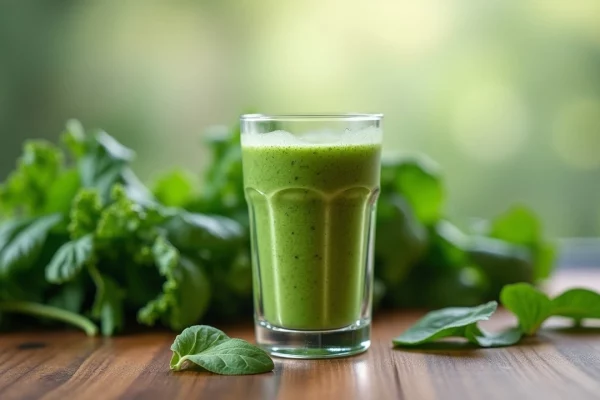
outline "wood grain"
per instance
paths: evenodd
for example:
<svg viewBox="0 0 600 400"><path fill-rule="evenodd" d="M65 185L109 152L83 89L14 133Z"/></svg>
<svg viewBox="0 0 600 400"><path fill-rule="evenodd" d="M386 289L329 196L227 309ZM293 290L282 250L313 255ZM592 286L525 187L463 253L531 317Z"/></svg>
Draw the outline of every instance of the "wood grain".
<svg viewBox="0 0 600 400"><path fill-rule="evenodd" d="M183 399L194 398L217 399L446 399L452 400L535 399L551 400L558 399L580 400L600 398L600 328L577 333L564 328L564 322L557 320L537 338L528 340L522 345L501 349L475 349L462 346L439 346L420 351L391 349L391 339L416 320L423 313L415 312L379 313L374 322L372 347L367 353L349 358L318 361L276 360L276 370L272 373L252 376L226 377L195 371L169 372L170 346L175 334L168 332L154 332L110 338L88 338L76 331L13 333L0 335L0 399ZM600 288L600 273L572 273L560 276L548 288L553 291L573 286ZM227 326L222 328L231 336L254 340L251 326ZM486 324L489 329L501 328L515 322L508 314L502 313Z"/></svg>

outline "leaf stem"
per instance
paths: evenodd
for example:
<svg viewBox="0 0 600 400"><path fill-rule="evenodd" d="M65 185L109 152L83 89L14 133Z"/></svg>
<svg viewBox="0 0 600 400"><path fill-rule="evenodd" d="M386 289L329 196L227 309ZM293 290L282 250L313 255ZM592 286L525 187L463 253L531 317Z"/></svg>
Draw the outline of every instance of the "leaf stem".
<svg viewBox="0 0 600 400"><path fill-rule="evenodd" d="M9 312L25 314L47 318L67 323L83 330L89 336L95 336L98 330L97 326L89 319L81 315L56 307L49 306L33 302L17 301L7 301L3 302L0 302L0 312Z"/></svg>

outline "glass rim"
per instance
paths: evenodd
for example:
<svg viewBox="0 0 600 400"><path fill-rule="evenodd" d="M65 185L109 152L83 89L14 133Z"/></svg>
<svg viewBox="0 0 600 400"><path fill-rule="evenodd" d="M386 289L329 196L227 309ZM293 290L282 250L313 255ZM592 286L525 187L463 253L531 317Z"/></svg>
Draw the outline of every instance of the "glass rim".
<svg viewBox="0 0 600 400"><path fill-rule="evenodd" d="M281 121L312 121L316 120L325 121L379 121L383 119L383 113L330 113L308 114L283 114L279 115L259 114L253 113L255 114L244 114L239 117L242 122L258 122Z"/></svg>

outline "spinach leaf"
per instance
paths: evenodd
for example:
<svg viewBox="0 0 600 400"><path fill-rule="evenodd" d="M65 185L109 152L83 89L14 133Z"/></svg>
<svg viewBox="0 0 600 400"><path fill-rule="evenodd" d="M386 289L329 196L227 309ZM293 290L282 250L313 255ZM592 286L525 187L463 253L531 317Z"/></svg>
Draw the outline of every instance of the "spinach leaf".
<svg viewBox="0 0 600 400"><path fill-rule="evenodd" d="M79 239L67 242L60 247L46 268L46 278L48 282L57 283L64 283L70 281L79 274L86 263L90 262L93 256L93 236L89 234Z"/></svg>
<svg viewBox="0 0 600 400"><path fill-rule="evenodd" d="M551 315L567 317L572 318L577 321L587 318L600 318L600 294L588 289L580 288L574 288L564 292L560 295L552 300L552 306Z"/></svg>
<svg viewBox="0 0 600 400"><path fill-rule="evenodd" d="M9 275L13 271L17 269L25 269L35 262L50 230L55 226L62 221L62 217L59 213L31 219L23 219L10 221L4 224L0 228L0 277Z"/></svg>
<svg viewBox="0 0 600 400"><path fill-rule="evenodd" d="M193 326L184 330L181 334L177 336L171 348L173 354L170 364L171 369L178 371L182 369L187 362L191 362L211 372L226 375L239 375L265 373L274 370L274 363L265 351L241 339L231 339L218 329L207 326Z"/></svg>
<svg viewBox="0 0 600 400"><path fill-rule="evenodd" d="M526 335L534 335L541 325L552 313L552 303L548 296L529 284L523 283L518 283L505 286L502 290L500 297L503 306L515 314L518 319L520 328Z"/></svg>
<svg viewBox="0 0 600 400"><path fill-rule="evenodd" d="M171 369L178 369L181 365L183 357L188 354L195 354L200 353L211 347L230 339L225 333L218 329L210 326L202 325L196 325L184 329L182 333L177 336L171 347L173 354L170 363Z"/></svg>
<svg viewBox="0 0 600 400"><path fill-rule="evenodd" d="M496 309L498 304L494 301L475 307L458 307L446 308L430 312L399 336L393 339L394 346L412 346L435 341L442 338L454 336L465 337L465 330L468 326L477 322L489 319Z"/></svg>
<svg viewBox="0 0 600 400"><path fill-rule="evenodd" d="M519 342L523 334L519 327L510 328L500 332L490 333L478 327L477 324L471 324L466 328L465 335L468 341L481 347L501 347L513 345Z"/></svg>

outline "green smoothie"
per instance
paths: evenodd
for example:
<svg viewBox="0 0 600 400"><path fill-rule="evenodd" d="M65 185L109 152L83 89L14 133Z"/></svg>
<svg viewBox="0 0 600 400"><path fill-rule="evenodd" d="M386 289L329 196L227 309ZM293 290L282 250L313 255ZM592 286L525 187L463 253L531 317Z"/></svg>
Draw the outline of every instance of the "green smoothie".
<svg viewBox="0 0 600 400"><path fill-rule="evenodd" d="M252 140L242 138L242 153L245 191L250 210L256 310L270 325L299 330L324 330L345 327L359 320L363 311L364 297L370 295L365 277L373 210L379 190L381 145L379 135L368 136L363 140L332 143L313 143L289 139L291 135L285 132L253 135ZM270 137L262 142L259 136Z"/></svg>

